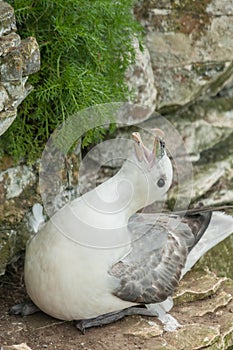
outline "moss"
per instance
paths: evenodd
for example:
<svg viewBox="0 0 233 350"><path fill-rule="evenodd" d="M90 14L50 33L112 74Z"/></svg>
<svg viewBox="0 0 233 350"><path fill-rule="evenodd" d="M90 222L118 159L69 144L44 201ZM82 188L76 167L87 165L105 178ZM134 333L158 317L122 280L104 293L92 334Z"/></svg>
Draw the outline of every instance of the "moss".
<svg viewBox="0 0 233 350"><path fill-rule="evenodd" d="M233 237L232 235L225 240L214 247L203 256L199 261L195 267L195 269L210 269L211 271L215 271L218 276L227 277L232 279L233 277L233 262L232 258L233 248Z"/></svg>
<svg viewBox="0 0 233 350"><path fill-rule="evenodd" d="M211 3L211 0L201 0L203 1L195 0L185 0L179 1L175 0L171 0L172 8L176 10L180 10L188 12L192 12L197 14L201 14L205 12L206 11L206 7Z"/></svg>
<svg viewBox="0 0 233 350"><path fill-rule="evenodd" d="M39 43L41 55L41 68L39 72L29 77L29 81L34 87L34 91L23 101L18 110L18 116L13 124L0 140L0 148L9 154L14 155L17 160L22 157L32 160L39 156L49 136L60 123L73 113L87 107L97 104L128 99L130 93L125 82L125 70L134 62L135 53L132 43L133 37L140 37L142 30L140 25L134 18L132 12L134 1L130 0L111 1L107 0L59 0L47 1L19 0L15 1L11 0L9 2L14 8L17 21L18 32L22 38L34 36ZM88 142L92 142L96 134L100 139L102 131L89 135Z"/></svg>
<svg viewBox="0 0 233 350"><path fill-rule="evenodd" d="M188 35L192 35L193 40L199 38L203 32L207 30L212 17L206 12L206 9L211 0L197 1L199 0L186 0L182 1L172 0L170 2L166 1L164 3L156 1L152 1L146 2L147 6L143 4L139 9L137 7L137 13L141 14L145 18L149 17L150 10L154 8L159 9L164 9L169 11L166 16L157 14L152 17L150 25L152 25L161 32L179 32Z"/></svg>
<svg viewBox="0 0 233 350"><path fill-rule="evenodd" d="M233 148L233 135L232 133L223 141L221 141L221 140L210 149L209 149L202 151L200 155L201 155L200 160L196 163L199 165L204 165L208 163L213 163L218 161L222 161L230 156L231 156L231 151ZM232 159L233 161L233 156Z"/></svg>
<svg viewBox="0 0 233 350"><path fill-rule="evenodd" d="M208 26L210 22L210 15L209 17L206 13L200 14L199 14L194 11L189 13L190 12L182 12L182 10L178 11L174 11L171 19L169 24L169 28L171 31L178 32L188 35L192 34L192 37L194 40L200 37L202 33L208 29Z"/></svg>

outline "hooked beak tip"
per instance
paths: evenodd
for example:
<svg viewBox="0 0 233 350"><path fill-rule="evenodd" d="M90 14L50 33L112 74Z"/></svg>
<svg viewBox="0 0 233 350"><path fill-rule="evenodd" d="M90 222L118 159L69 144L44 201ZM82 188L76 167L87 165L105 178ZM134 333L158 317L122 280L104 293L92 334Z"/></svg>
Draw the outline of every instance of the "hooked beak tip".
<svg viewBox="0 0 233 350"><path fill-rule="evenodd" d="M153 151L152 151L155 158L162 158L163 153L164 155L164 150L161 148L165 148L161 145L165 144L163 140L164 138L164 132L162 130L158 129L154 128L156 129L152 129L152 131L154 135L155 138L154 139Z"/></svg>
<svg viewBox="0 0 233 350"><path fill-rule="evenodd" d="M140 143L142 142L140 134L138 132L134 132L133 134L132 132L132 139L139 144Z"/></svg>

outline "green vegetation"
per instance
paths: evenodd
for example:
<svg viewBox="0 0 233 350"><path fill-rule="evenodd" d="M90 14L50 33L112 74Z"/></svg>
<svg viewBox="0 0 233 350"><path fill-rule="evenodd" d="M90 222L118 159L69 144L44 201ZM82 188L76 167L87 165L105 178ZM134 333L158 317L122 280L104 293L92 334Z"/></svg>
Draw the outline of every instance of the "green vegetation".
<svg viewBox="0 0 233 350"><path fill-rule="evenodd" d="M14 156L15 160L24 159L31 161L40 155L49 136L58 125L70 115L79 110L96 104L126 100L130 93L124 81L124 75L127 68L134 62L135 54L132 44L132 38L141 36L142 30L140 25L133 17L133 11L134 0L54 0L50 1L46 0L35 1L31 0L7 0L15 9L18 32L23 39L29 36L35 36L40 46L41 56L41 70L28 78L34 89L18 108L18 116L12 125L0 140L0 149ZM88 133L85 144L95 141L102 135L104 131L99 130Z"/></svg>

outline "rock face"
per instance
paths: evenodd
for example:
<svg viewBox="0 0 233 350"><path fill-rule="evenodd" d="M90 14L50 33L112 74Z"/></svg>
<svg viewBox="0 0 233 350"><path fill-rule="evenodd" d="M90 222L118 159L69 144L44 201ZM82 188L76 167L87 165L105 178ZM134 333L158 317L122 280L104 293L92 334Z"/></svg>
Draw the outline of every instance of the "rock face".
<svg viewBox="0 0 233 350"><path fill-rule="evenodd" d="M126 72L126 76L127 84L130 90L134 92L134 97L133 101L138 104L150 107L152 111L156 108L157 89L156 89L149 51L148 51L147 47L143 47L143 52L140 48L139 44L135 39L134 46L136 54L136 62L133 66L129 67L128 71Z"/></svg>
<svg viewBox="0 0 233 350"><path fill-rule="evenodd" d="M40 54L38 45L35 38L31 37L21 40L20 36L16 33L16 23L13 9L7 2L0 1L0 135L2 135L16 118L17 108L24 98L28 95L32 88L32 86L27 82L28 78L28 75L32 74L39 70L40 64Z"/></svg>
<svg viewBox="0 0 233 350"><path fill-rule="evenodd" d="M27 82L28 76L39 70L40 64L40 54L38 45L35 39L31 37L21 40L20 36L16 33L16 22L13 8L6 2L0 0L0 136L7 130L16 117L18 106L31 90L32 86ZM32 185L35 185L36 175L26 166L17 166L19 167L6 169L0 173L0 220L1 224L0 231L0 275L3 273L8 262L15 258L25 244L29 236L29 232L18 225L32 204L30 198L32 195Z"/></svg>
<svg viewBox="0 0 233 350"><path fill-rule="evenodd" d="M123 330L124 334L130 335L144 339L148 339L153 338L154 348L159 349L180 350L191 349L189 350L206 349L212 350L219 349L230 349L233 343L233 322L232 307L233 303L232 288L233 284L232 280L217 277L211 273L207 273L193 272L192 274L188 274L181 283L174 298L175 306L171 311L171 315L176 318L182 326L173 332L164 332L162 327L157 320L153 318L153 321L143 318L129 326L125 326Z"/></svg>
<svg viewBox="0 0 233 350"><path fill-rule="evenodd" d="M25 246L27 241L30 236L30 232L25 221L23 219L35 200L35 192L36 176L32 168L25 165L12 167L0 173L0 249L0 275L4 274L6 266L9 262L14 261Z"/></svg>
<svg viewBox="0 0 233 350"><path fill-rule="evenodd" d="M168 119L182 136L187 151L194 166L194 188L192 201L202 200L206 205L226 203L232 203L233 197L232 165L233 161L233 92L233 63L232 59L233 37L232 33L233 23L233 3L229 1L212 0L198 1L179 1L164 0L160 2L151 0L147 1L141 0L135 10L135 15L145 28L145 43L147 58L141 54L140 59L145 63L139 67L148 67L140 74L141 86L146 86L146 78L152 71L154 84L151 95L155 96L152 102L156 109ZM169 196L173 200L175 191ZM139 122L137 115L134 122ZM141 101L136 94L136 100ZM156 119L153 126L156 127Z"/></svg>
<svg viewBox="0 0 233 350"><path fill-rule="evenodd" d="M152 0L148 1L138 1L135 11L135 15L145 28L145 45L150 56L150 64L153 75L156 92L154 103L156 110L163 114L173 125L181 135L185 146L193 164L193 186L192 201L202 200L206 205L226 203L232 203L233 177L232 173L233 155L233 65L232 55L233 51L233 3L229 1L211 0L199 1L195 0L179 1L164 0L160 2ZM171 202L175 200L176 190L170 193ZM156 119L153 126L156 127ZM186 187L186 193L190 187Z"/></svg>
<svg viewBox="0 0 233 350"><path fill-rule="evenodd" d="M165 108L166 109L171 106L181 106L197 98L197 96L214 95L228 82L228 78L232 82L233 33L233 6L232 2L216 0L195 1L174 1L166 0L159 2L151 0L152 1L141 1L136 10L137 17L143 24L146 30L146 46L150 54L155 81L155 86L158 92L156 101L157 105L157 109Z"/></svg>

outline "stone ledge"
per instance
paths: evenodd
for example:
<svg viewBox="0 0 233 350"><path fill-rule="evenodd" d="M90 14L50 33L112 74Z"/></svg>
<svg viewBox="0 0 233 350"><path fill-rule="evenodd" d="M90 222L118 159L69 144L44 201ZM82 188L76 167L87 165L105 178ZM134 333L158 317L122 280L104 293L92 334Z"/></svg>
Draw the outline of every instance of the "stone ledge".
<svg viewBox="0 0 233 350"><path fill-rule="evenodd" d="M15 33L16 29L14 10L10 5L0 0L0 55L1 59L0 64L0 135L2 135L10 126L16 117L17 113L17 107L30 92L32 90L32 86L27 82L28 76L38 71L40 67L40 53L38 45L35 38L31 37L21 40L20 36Z"/></svg>
<svg viewBox="0 0 233 350"><path fill-rule="evenodd" d="M14 13L14 9L7 3L3 1L0 1L0 35L4 35L9 33L12 31L16 31L16 21Z"/></svg>

